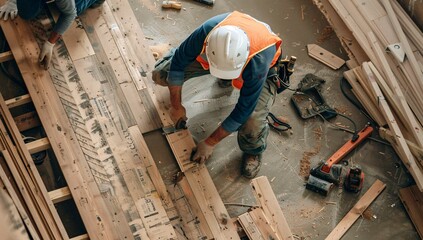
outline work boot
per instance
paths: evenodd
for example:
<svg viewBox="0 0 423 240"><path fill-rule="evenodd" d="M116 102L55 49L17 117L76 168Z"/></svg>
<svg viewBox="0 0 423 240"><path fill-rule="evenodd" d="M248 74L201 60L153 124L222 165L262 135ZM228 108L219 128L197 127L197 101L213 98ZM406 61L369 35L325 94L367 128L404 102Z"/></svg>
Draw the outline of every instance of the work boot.
<svg viewBox="0 0 423 240"><path fill-rule="evenodd" d="M218 83L218 86L222 88L225 88L232 87L232 81L230 80L217 79Z"/></svg>
<svg viewBox="0 0 423 240"><path fill-rule="evenodd" d="M260 169L261 163L262 154L254 155L244 153L242 159L242 165L241 174L245 177L251 179L255 177L258 173Z"/></svg>

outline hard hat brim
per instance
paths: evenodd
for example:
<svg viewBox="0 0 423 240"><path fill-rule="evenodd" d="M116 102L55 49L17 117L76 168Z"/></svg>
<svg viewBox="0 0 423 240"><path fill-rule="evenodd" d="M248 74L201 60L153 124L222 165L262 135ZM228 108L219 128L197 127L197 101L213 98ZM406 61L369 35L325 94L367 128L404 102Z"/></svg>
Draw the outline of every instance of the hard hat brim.
<svg viewBox="0 0 423 240"><path fill-rule="evenodd" d="M234 70L220 70L212 66L210 66L210 74L217 78L222 79L230 80L238 78L241 74L242 70L242 68L241 68Z"/></svg>

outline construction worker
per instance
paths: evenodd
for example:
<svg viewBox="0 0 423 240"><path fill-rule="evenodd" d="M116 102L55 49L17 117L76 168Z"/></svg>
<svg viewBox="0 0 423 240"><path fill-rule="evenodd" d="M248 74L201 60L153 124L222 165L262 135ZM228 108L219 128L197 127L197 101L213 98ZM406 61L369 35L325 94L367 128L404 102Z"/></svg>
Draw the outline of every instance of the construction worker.
<svg viewBox="0 0 423 240"><path fill-rule="evenodd" d="M182 84L188 79L208 74L215 76L221 82L229 82L235 88L240 89L239 99L232 112L212 134L198 143L193 157L194 161L203 162L209 159L216 145L232 132L238 131L238 145L243 152L241 174L248 178L254 178L260 170L262 154L266 148L266 141L269 130L266 118L277 92L277 87L272 78L268 78L269 70L274 71L274 66L281 54L280 46L282 41L277 35L273 33L268 25L246 14L235 12L218 15L206 21L199 27L176 49L172 49L167 55L157 62L153 71L153 79L157 84L169 87L171 107L170 112L172 119L175 123L186 120L186 110L181 102Z"/></svg>
<svg viewBox="0 0 423 240"><path fill-rule="evenodd" d="M44 43L39 56L39 63L44 66L45 70L47 70L51 61L53 48L55 44L70 26L76 17L83 13L87 8L100 6L105 0L55 0L54 2L61 13L48 39ZM10 18L13 20L17 15L26 20L30 20L36 18L38 15L46 5L47 0L8 0L4 5L0 7L0 19L8 20Z"/></svg>

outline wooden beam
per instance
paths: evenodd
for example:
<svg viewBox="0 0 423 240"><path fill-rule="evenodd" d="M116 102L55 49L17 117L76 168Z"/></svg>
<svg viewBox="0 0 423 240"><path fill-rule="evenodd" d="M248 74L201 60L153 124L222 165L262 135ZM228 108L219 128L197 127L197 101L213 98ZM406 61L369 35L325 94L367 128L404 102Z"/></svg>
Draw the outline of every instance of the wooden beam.
<svg viewBox="0 0 423 240"><path fill-rule="evenodd" d="M31 236L34 240L38 240L41 239L35 227L18 196L10 181L8 177L1 166L0 167L0 178L2 182L6 188L12 200L16 207L23 222Z"/></svg>
<svg viewBox="0 0 423 240"><path fill-rule="evenodd" d="M375 77L368 64L365 62L362 67L367 79L369 80L375 93L376 98L379 105L381 107L382 113L387 121L390 129L395 134L396 138L396 142L398 145L400 152L398 153L405 165L412 175L417 183L420 189L423 190L423 174L417 165L414 157L405 141L404 137L394 116L385 98L376 81ZM375 38L373 34L369 33L370 40Z"/></svg>
<svg viewBox="0 0 423 240"><path fill-rule="evenodd" d="M20 96L10 99L9 99L5 101L7 106L10 108L12 108L23 105L24 104L31 102L31 98L29 94L25 94L25 95Z"/></svg>
<svg viewBox="0 0 423 240"><path fill-rule="evenodd" d="M377 179L370 188L359 200L354 206L347 214L338 224L326 238L326 240L337 240L341 238L348 230L354 223L364 212L369 206L385 188L386 184Z"/></svg>
<svg viewBox="0 0 423 240"><path fill-rule="evenodd" d="M251 181L251 185L256 198L267 219L277 238L283 240L294 239L293 235L290 229L276 197L266 176L263 176L255 178Z"/></svg>
<svg viewBox="0 0 423 240"><path fill-rule="evenodd" d="M250 215L249 212L247 212L243 214L239 216L238 215L238 220L243 228L247 235L250 240L261 240L266 239L268 238L264 238L258 228L254 221Z"/></svg>
<svg viewBox="0 0 423 240"><path fill-rule="evenodd" d="M71 240L89 240L90 239L88 235L89 234L84 234L77 236L70 239Z"/></svg>
<svg viewBox="0 0 423 240"><path fill-rule="evenodd" d="M421 164L423 165L423 148L421 148L414 143L407 139L406 138L406 142L412 153ZM395 138L390 130L382 127L380 127L379 130L379 134L381 137L382 138L388 141L392 144L396 144L395 142Z"/></svg>
<svg viewBox="0 0 423 240"><path fill-rule="evenodd" d="M30 154L32 154L40 152L45 150L50 149L51 146L49 141L47 137L39 139L36 140L25 144Z"/></svg>
<svg viewBox="0 0 423 240"><path fill-rule="evenodd" d="M37 113L34 111L32 112L30 112L14 117L14 120L17 126L19 131L21 132L40 126L41 124L40 120Z"/></svg>
<svg viewBox="0 0 423 240"><path fill-rule="evenodd" d="M0 63L1 63L14 59L13 55L11 51L7 51L7 52L0 53Z"/></svg>
<svg viewBox="0 0 423 240"><path fill-rule="evenodd" d="M345 61L332 53L321 47L315 44L308 44L307 47L308 51L308 55L335 70L339 69L341 67L345 64Z"/></svg>
<svg viewBox="0 0 423 240"><path fill-rule="evenodd" d="M72 196L69 187L66 186L49 192L48 195L49 193L50 198L54 204L62 202L69 199L72 199Z"/></svg>
<svg viewBox="0 0 423 240"><path fill-rule="evenodd" d="M423 194L418 188L416 185L412 185L412 186L400 189L399 192L399 196L407 211L420 237L423 238Z"/></svg>
<svg viewBox="0 0 423 240"><path fill-rule="evenodd" d="M386 11L392 25L402 45L408 59L410 63L412 69L415 75L415 79L416 83L417 84L421 86L423 85L423 73L414 55L407 38L404 33L403 29L401 27L397 17L395 13L389 0L381 0L382 3L385 8Z"/></svg>

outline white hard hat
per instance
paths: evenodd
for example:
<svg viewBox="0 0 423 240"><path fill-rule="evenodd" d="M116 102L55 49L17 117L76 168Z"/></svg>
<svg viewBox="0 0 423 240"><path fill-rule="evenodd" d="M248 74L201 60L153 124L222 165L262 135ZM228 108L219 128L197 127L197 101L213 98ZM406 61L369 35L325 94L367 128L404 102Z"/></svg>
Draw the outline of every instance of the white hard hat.
<svg viewBox="0 0 423 240"><path fill-rule="evenodd" d="M244 31L238 27L230 25L222 26L213 29L210 33L206 45L206 54L208 61L211 75L221 79L234 79L239 77L248 58L250 46L248 37Z"/></svg>

